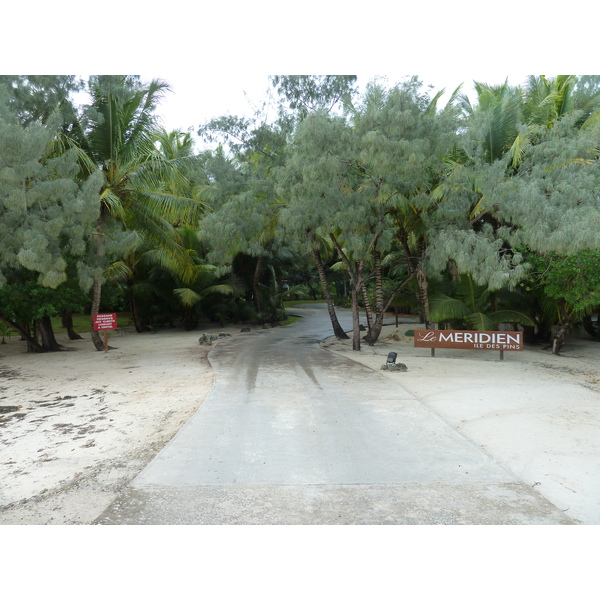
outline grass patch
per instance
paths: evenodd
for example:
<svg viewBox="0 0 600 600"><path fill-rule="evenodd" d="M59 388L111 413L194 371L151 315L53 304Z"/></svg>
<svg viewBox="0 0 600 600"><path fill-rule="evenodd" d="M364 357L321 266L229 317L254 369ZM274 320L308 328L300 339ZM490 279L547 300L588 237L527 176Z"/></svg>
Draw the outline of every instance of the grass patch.
<svg viewBox="0 0 600 600"><path fill-rule="evenodd" d="M289 315L288 318L281 322L280 323L281 326L285 326L290 325L301 320L303 318L302 317L294 315Z"/></svg>
<svg viewBox="0 0 600 600"><path fill-rule="evenodd" d="M295 307L300 306L306 304L322 304L326 301L322 300L314 300L311 299L307 300L292 300L284 301L283 304L286 311ZM283 326L290 325L302 319L302 317L297 315L287 315L289 317L280 323Z"/></svg>
<svg viewBox="0 0 600 600"><path fill-rule="evenodd" d="M300 305L307 304L321 304L325 303L325 300L291 300L287 301L283 301L285 302L283 304L286 309L295 307Z"/></svg>

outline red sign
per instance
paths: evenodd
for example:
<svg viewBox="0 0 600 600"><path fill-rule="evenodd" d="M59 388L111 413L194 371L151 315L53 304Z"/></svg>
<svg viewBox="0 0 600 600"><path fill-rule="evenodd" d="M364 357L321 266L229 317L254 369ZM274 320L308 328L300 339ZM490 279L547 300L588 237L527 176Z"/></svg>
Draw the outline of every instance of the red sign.
<svg viewBox="0 0 600 600"><path fill-rule="evenodd" d="M470 331L448 330L422 330L416 329L414 337L414 347L435 348L445 348L510 351L523 351L523 334L519 331Z"/></svg>
<svg viewBox="0 0 600 600"><path fill-rule="evenodd" d="M94 330L101 330L116 329L117 325L117 317L116 313L107 313L105 314L98 314L94 315Z"/></svg>

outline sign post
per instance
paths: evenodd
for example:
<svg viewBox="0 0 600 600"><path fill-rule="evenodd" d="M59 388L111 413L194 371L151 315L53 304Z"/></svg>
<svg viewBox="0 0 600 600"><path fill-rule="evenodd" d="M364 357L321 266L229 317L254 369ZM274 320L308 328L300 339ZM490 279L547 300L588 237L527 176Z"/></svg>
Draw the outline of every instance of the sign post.
<svg viewBox="0 0 600 600"><path fill-rule="evenodd" d="M93 315L94 329L96 331L104 330L104 351L108 353L108 330L116 329L117 325L117 318L116 313L107 313L103 314L99 314Z"/></svg>
<svg viewBox="0 0 600 600"><path fill-rule="evenodd" d="M502 361L504 351L523 351L523 333L519 331L471 331L449 330L422 330L416 329L414 337L414 347L431 348L434 357L433 349L438 348L448 348L478 350L495 350L500 351L500 356Z"/></svg>

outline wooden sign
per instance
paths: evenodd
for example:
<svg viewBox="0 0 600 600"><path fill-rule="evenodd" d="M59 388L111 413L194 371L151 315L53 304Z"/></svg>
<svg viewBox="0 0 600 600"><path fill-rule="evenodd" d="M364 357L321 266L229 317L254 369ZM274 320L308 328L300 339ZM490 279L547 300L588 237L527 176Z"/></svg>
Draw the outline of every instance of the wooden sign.
<svg viewBox="0 0 600 600"><path fill-rule="evenodd" d="M523 334L519 331L473 331L451 330L423 330L415 329L414 342L414 347L431 348L447 348L477 350L523 351Z"/></svg>

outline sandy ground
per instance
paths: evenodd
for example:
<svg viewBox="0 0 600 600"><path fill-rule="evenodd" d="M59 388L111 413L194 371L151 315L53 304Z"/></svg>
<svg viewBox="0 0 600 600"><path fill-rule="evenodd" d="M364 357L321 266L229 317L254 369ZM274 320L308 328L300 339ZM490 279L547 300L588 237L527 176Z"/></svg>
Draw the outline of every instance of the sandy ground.
<svg viewBox="0 0 600 600"><path fill-rule="evenodd" d="M194 414L212 387L213 375L206 356L211 347L198 344L200 334L239 333L239 326L195 332L163 331L156 334L111 333L109 353L95 351L89 339L74 341L59 339L70 351L29 356L16 338L0 346L0 524L89 524L118 496L120 489L132 480ZM411 394L522 478L579 523L600 524L600 374L597 367L600 345L581 337L570 339L559 358L540 348L529 348L522 352L506 352L501 363L498 352L438 350L434 359L428 349L414 349L412 338L403 334L416 325L386 326L376 347L363 346L360 354L351 350L351 342L327 338L321 346L378 370L391 350L409 369L405 372L380 371L384 376L400 382Z"/></svg>
<svg viewBox="0 0 600 600"><path fill-rule="evenodd" d="M413 337L403 335L406 331L421 326L417 324L400 324L398 328L387 325L375 347L362 345L360 353L352 351L351 340L339 341L332 337L322 343L323 347L364 364L401 383L404 388L467 438L480 446L525 482L537 488L539 492L577 522L583 524L600 524L600 371L598 364L600 345L584 333L572 336L564 346L559 357L539 345L517 352L504 352L503 362L498 351L473 351L437 348L433 358L430 349L413 348ZM398 353L397 362L407 365L406 373L380 370L391 351Z"/></svg>
<svg viewBox="0 0 600 600"><path fill-rule="evenodd" d="M95 351L88 335L83 340L71 341L66 337L56 337L69 351L31 356L24 352L24 344L15 338L0 347L0 524L88 524L111 503L122 486L132 480L197 410L212 387L213 375L206 356L212 346L198 344L201 333L218 334L226 329L208 329L201 332L164 331L145 334L110 332L109 344L115 348L106 353ZM240 332L237 327L228 333Z"/></svg>

